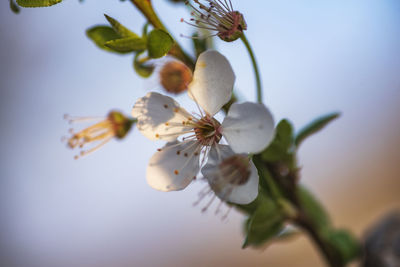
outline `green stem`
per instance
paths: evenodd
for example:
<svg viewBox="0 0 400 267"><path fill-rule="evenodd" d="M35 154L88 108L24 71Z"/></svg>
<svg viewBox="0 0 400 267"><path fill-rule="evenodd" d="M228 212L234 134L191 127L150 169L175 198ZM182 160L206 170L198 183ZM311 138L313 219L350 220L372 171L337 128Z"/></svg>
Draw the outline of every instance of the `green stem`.
<svg viewBox="0 0 400 267"><path fill-rule="evenodd" d="M151 0L130 0L147 19L150 24L155 28L162 29L168 32L169 32L162 22L161 21L155 12L152 5ZM187 54L185 52L175 39L175 43L174 45L171 49L169 53L169 54L182 61L191 69L194 70L195 63L194 62L192 58Z"/></svg>
<svg viewBox="0 0 400 267"><path fill-rule="evenodd" d="M247 50L251 59L255 76L257 87L257 101L260 103L262 103L262 88L261 79L258 66L256 60L255 56L249 42L246 37L244 33L241 35L241 39L246 47Z"/></svg>

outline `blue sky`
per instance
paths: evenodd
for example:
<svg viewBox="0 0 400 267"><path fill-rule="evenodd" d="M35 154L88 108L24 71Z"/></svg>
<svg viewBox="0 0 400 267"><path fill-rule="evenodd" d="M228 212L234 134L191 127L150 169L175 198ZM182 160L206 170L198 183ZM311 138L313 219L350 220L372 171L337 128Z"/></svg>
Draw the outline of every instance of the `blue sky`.
<svg viewBox="0 0 400 267"><path fill-rule="evenodd" d="M3 37L0 52L1 65L0 118L2 123L0 175L2 184L0 191L0 256L10 266L155 266L175 266L190 262L195 266L230 264L234 266L285 263L285 254L289 249L302 267L321 263L306 240L301 239L290 245L277 245L263 253L241 249L241 223L243 216L235 212L230 213L228 222L223 222L211 212L202 215L200 207L192 207L203 184L197 182L185 191L167 194L155 191L145 184L145 167L149 158L161 144L146 140L136 129L126 140L111 142L99 151L77 161L73 160L74 153L66 149L59 139L67 133L68 126L62 118L65 113L76 115L104 115L113 107L129 113L134 101L150 90L159 90L156 79L142 80L132 71L132 56L118 56L99 50L84 36L85 29L97 24L105 24L104 13L116 18L135 31L140 31L144 20L128 1L84 1L65 0L62 4L46 9L24 9L18 16L10 12L5 1L0 11L0 31ZM335 111L343 112L341 118L305 144L300 151L300 162L303 167L302 179L326 204L338 224L347 226L360 234L364 228L390 207L399 207L397 172L398 168L400 127L398 120L400 97L400 4L397 0L275 1L235 0L233 5L244 14L248 25L247 35L256 52L263 78L265 101L277 120L288 117L297 129L316 116ZM254 80L248 56L241 43L224 43L217 41L217 46L230 60L237 76L236 86L243 100L255 100ZM172 6L161 0L154 0L154 5L175 36L191 33L191 29L179 20L188 17L186 9ZM183 94L178 99L184 107L192 105ZM187 49L191 40L178 37Z"/></svg>

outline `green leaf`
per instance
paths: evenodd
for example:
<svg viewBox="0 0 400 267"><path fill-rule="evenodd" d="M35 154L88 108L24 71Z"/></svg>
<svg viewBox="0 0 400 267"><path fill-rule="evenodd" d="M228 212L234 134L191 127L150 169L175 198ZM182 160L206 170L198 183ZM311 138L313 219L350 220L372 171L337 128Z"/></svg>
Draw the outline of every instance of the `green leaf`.
<svg viewBox="0 0 400 267"><path fill-rule="evenodd" d="M262 203L267 202L273 202L273 201L269 196L267 192L266 192L261 188L259 188L259 192L257 198L252 202L248 204L242 205L244 204L240 204L230 203L230 204L235 206L238 210L243 212L249 215L253 214Z"/></svg>
<svg viewBox="0 0 400 267"><path fill-rule="evenodd" d="M299 230L291 229L293 230L284 229L284 230L280 232L277 236L274 237L274 240L279 241L288 241L300 236L302 234Z"/></svg>
<svg viewBox="0 0 400 267"><path fill-rule="evenodd" d="M258 206L255 212L250 216L245 224L246 228L246 237L243 246L243 248L250 246L258 247L263 245L269 240L279 235L279 233L283 230L285 217L282 215L281 211L277 205L272 201L267 201Z"/></svg>
<svg viewBox="0 0 400 267"><path fill-rule="evenodd" d="M116 33L117 33L123 38L134 37L139 38L139 36L133 32L131 31L116 20L106 14L104 14L104 15Z"/></svg>
<svg viewBox="0 0 400 267"><path fill-rule="evenodd" d="M18 14L20 12L20 8L19 7L14 1L15 0L11 0L9 1L10 7L10 9L16 14Z"/></svg>
<svg viewBox="0 0 400 267"><path fill-rule="evenodd" d="M146 43L142 38L134 37L128 37L130 38L125 38L112 40L108 41L104 44L106 47L110 48L115 51L123 53L131 52L136 51L141 51L146 49Z"/></svg>
<svg viewBox="0 0 400 267"><path fill-rule="evenodd" d="M262 159L269 162L285 161L292 156L291 149L293 145L293 128L289 121L285 119L280 121L276 128L276 132L275 137L271 144L262 152Z"/></svg>
<svg viewBox="0 0 400 267"><path fill-rule="evenodd" d="M165 56L173 46L174 42L173 38L165 31L160 29L153 29L149 34L147 40L147 45L149 56L152 58L159 58Z"/></svg>
<svg viewBox="0 0 400 267"><path fill-rule="evenodd" d="M342 263L345 264L355 259L359 256L360 252L360 245L356 238L349 232L346 230L340 229L338 230L334 230L329 233L328 240L328 241L332 247L333 246L340 255L341 257Z"/></svg>
<svg viewBox="0 0 400 267"><path fill-rule="evenodd" d="M16 0L18 5L22 7L32 8L39 7L48 7L59 3L63 0Z"/></svg>
<svg viewBox="0 0 400 267"><path fill-rule="evenodd" d="M311 219L314 225L316 226L321 230L326 230L331 224L330 219L327 213L319 201L303 186L299 185L297 193L300 202L302 206L307 214Z"/></svg>
<svg viewBox="0 0 400 267"><path fill-rule="evenodd" d="M147 78L151 76L154 70L154 65L153 65L146 63L147 61L147 59L140 59L141 52L140 52L135 55L135 56L133 65L135 70L137 73L139 75L144 78Z"/></svg>
<svg viewBox="0 0 400 267"><path fill-rule="evenodd" d="M325 115L313 121L298 132L295 139L295 144L297 147L307 138L313 134L319 131L329 124L332 121L340 116L340 113L334 113L326 115Z"/></svg>
<svg viewBox="0 0 400 267"><path fill-rule="evenodd" d="M95 26L91 28L89 28L86 32L87 36L100 48L109 51L116 52L118 51L113 50L105 45L105 43L111 40L117 39L121 38L119 34L115 32L113 28L109 26Z"/></svg>
<svg viewBox="0 0 400 267"><path fill-rule="evenodd" d="M253 157L253 161L258 171L259 177L260 177L259 182L260 188L261 188L267 192L269 193L267 194L271 196L275 199L282 198L282 195L277 184L276 183L267 167L266 168L265 163L260 157L260 155L256 155Z"/></svg>

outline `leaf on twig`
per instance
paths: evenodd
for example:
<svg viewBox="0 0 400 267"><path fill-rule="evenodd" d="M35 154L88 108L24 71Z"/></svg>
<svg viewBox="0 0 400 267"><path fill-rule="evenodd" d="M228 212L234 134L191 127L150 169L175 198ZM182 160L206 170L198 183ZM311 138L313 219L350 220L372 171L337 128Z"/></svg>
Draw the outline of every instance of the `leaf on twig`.
<svg viewBox="0 0 400 267"><path fill-rule="evenodd" d="M133 37L140 38L137 34L133 32L124 26L118 21L115 19L111 17L106 14L104 14L105 17L112 27L116 33L120 35L120 37L125 38Z"/></svg>
<svg viewBox="0 0 400 267"><path fill-rule="evenodd" d="M325 115L313 121L298 132L295 139L295 145L298 147L305 139L321 130L322 129L326 126L332 121L340 116L340 113L335 113Z"/></svg>
<svg viewBox="0 0 400 267"><path fill-rule="evenodd" d="M109 41L121 38L119 34L116 33L112 27L103 25L99 25L101 26L95 26L91 28L89 28L86 32L87 36L100 48L107 51L113 52L122 53L105 46L105 43Z"/></svg>
<svg viewBox="0 0 400 267"><path fill-rule="evenodd" d="M135 56L133 65L135 70L137 73L139 75L144 78L147 78L151 76L154 70L154 65L150 64L147 63L148 60L146 58L144 59L140 59L141 52L140 52L135 55Z"/></svg>
<svg viewBox="0 0 400 267"><path fill-rule="evenodd" d="M146 43L142 38L136 37L130 37L128 38L124 38L107 41L104 45L105 46L112 49L112 50L123 53L127 53L135 51L141 51L146 49Z"/></svg>
<svg viewBox="0 0 400 267"><path fill-rule="evenodd" d="M297 193L302 206L307 214L311 219L314 224L320 229L322 230L327 229L331 226L331 222L329 217L327 213L321 203L303 186L299 185Z"/></svg>
<svg viewBox="0 0 400 267"><path fill-rule="evenodd" d="M14 1L15 0L11 0L9 1L10 7L10 9L16 14L18 14L20 12L20 8L19 7Z"/></svg>
<svg viewBox="0 0 400 267"><path fill-rule="evenodd" d="M292 164L291 163L293 156L291 149L293 145L293 128L289 121L283 118L278 124L275 131L276 131L274 139L268 147L261 153L262 159L268 162L274 162L281 161Z"/></svg>
<svg viewBox="0 0 400 267"><path fill-rule="evenodd" d="M147 45L149 56L152 58L159 58L165 56L173 46L174 42L173 38L165 31L160 29L154 29L148 34L147 39Z"/></svg>
<svg viewBox="0 0 400 267"><path fill-rule="evenodd" d="M41 7L48 7L59 3L63 0L16 0L18 5L22 7L30 8Z"/></svg>
<svg viewBox="0 0 400 267"><path fill-rule="evenodd" d="M284 225L284 220L285 218L281 210L277 205L272 199L263 199L263 201L258 205L256 209L245 222L245 226L246 236L243 246L243 248L250 246L258 247L262 246L269 240L277 236L282 232Z"/></svg>

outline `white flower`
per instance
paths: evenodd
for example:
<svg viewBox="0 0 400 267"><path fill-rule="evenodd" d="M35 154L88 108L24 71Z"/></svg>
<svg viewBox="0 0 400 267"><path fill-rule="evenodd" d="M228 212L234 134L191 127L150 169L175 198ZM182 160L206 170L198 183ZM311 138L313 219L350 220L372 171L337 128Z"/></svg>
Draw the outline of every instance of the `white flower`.
<svg viewBox="0 0 400 267"><path fill-rule="evenodd" d="M246 154L236 154L229 146L216 144L211 150L208 156L207 164L203 167L201 171L203 175L207 180L211 188L220 199L229 202L240 204L247 204L253 201L257 197L258 191L258 186L259 178L256 167Z"/></svg>
<svg viewBox="0 0 400 267"><path fill-rule="evenodd" d="M200 169L200 153L205 152L204 161L209 151L221 150L224 158L226 148L217 149L220 141L223 136L236 153L257 153L265 149L274 136L274 122L272 116L267 108L261 104L246 102L242 104L233 104L223 122L219 123L213 116L230 100L235 79L231 65L225 57L216 51L206 51L199 56L188 92L190 96L203 111L198 114L190 114L171 98L155 92L151 92L137 101L133 107L132 114L138 120L137 125L138 130L151 140L164 140L168 142L165 146L153 155L147 168L147 180L150 186L161 191L182 190L195 178ZM224 193L216 193L221 199L227 199ZM234 202L234 198L228 200ZM250 172L254 173L251 167ZM209 160L209 164L214 163Z"/></svg>

